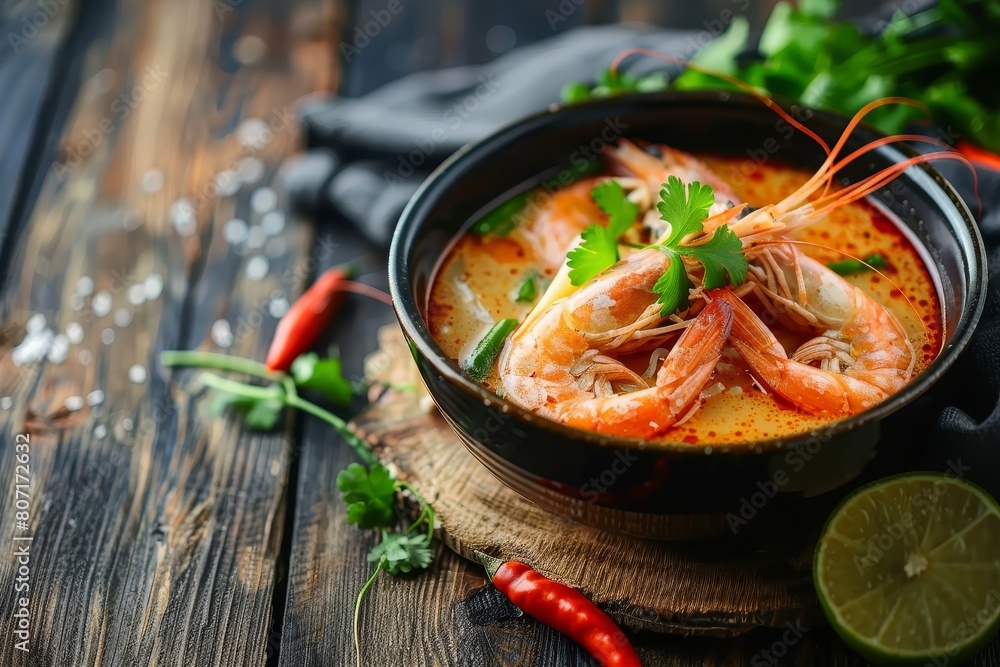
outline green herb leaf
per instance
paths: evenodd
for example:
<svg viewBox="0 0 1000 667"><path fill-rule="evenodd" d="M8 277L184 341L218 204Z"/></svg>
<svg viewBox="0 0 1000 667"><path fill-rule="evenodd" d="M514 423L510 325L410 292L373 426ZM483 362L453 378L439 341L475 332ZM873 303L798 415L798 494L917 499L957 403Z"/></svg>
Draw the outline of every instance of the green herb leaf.
<svg viewBox="0 0 1000 667"><path fill-rule="evenodd" d="M680 256L673 250L666 248L660 248L671 258L667 269L654 285L653 291L659 295L658 302L662 304L661 315L665 317L675 312L678 308L687 309L689 292L691 286Z"/></svg>
<svg viewBox="0 0 1000 667"><path fill-rule="evenodd" d="M738 16L733 19L725 33L713 40L698 52L691 62L702 67L732 75L738 72L737 57L746 50L749 33L749 23L745 16ZM734 86L715 76L688 68L674 81L674 87L679 90L686 90L704 88L733 88Z"/></svg>
<svg viewBox="0 0 1000 667"><path fill-rule="evenodd" d="M537 293L536 275L533 273L526 277L520 286L517 293L516 302L521 303L529 303L535 300Z"/></svg>
<svg viewBox="0 0 1000 667"><path fill-rule="evenodd" d="M382 541L372 549L367 557L369 562L380 563L389 574L396 575L426 568L431 564L433 557L429 536L425 533L403 533L382 531Z"/></svg>
<svg viewBox="0 0 1000 667"><path fill-rule="evenodd" d="M626 74L620 75L611 72L610 67L598 72L596 83L593 87L583 82L574 82L564 85L560 92L560 98L566 104L572 104L594 98L608 97L621 94L636 92L645 93L662 91L668 88L670 80L667 74L662 72L655 72L637 77L633 75Z"/></svg>
<svg viewBox="0 0 1000 667"><path fill-rule="evenodd" d="M759 52L766 56L770 56L778 52L795 39L795 27L791 17L794 11L790 4L779 2L774 6L761 34L758 45Z"/></svg>
<svg viewBox="0 0 1000 667"><path fill-rule="evenodd" d="M582 82L573 82L565 85L560 92L560 97L563 102L567 104L574 104L591 98L591 87Z"/></svg>
<svg viewBox="0 0 1000 667"><path fill-rule="evenodd" d="M801 12L806 15L824 19L831 18L836 12L840 4L839 0L799 0L798 5Z"/></svg>
<svg viewBox="0 0 1000 667"><path fill-rule="evenodd" d="M670 176L659 194L661 199L657 207L663 219L672 225L666 240L656 246L670 258L670 265L652 289L659 295L658 302L662 304L661 315L667 316L679 308L687 309L690 285L681 255L694 259L702 264L705 272L703 284L707 290L723 286L729 281L734 285L743 284L749 264L743 254L741 241L729 227L724 225L716 229L711 238L696 245L680 245L686 236L703 232L703 222L715 201L713 188L696 181L686 186L676 176Z"/></svg>
<svg viewBox="0 0 1000 667"><path fill-rule="evenodd" d="M569 277L572 284L578 286L586 283L618 261L617 242L616 238L610 235L607 228L597 225L591 225L581 233L581 242L567 254L567 263L570 268Z"/></svg>
<svg viewBox="0 0 1000 667"><path fill-rule="evenodd" d="M245 426L251 430L266 431L272 430L277 424L284 412L285 404L283 400L284 391L279 384L272 384L265 389L266 395L252 398L220 390L213 390L214 395L209 408L209 413L216 416L222 415L229 408L235 409L242 413Z"/></svg>
<svg viewBox="0 0 1000 667"><path fill-rule="evenodd" d="M244 422L247 427L253 430L268 431L272 430L276 425L284 411L285 404L280 400L276 399L270 399L265 401L255 401L244 413Z"/></svg>
<svg viewBox="0 0 1000 667"><path fill-rule="evenodd" d="M636 85L635 92L656 92L666 90L669 86L670 81L669 77L666 73L658 72L654 72L640 78Z"/></svg>
<svg viewBox="0 0 1000 667"><path fill-rule="evenodd" d="M886 258L880 254L876 253L866 257L861 261L851 259L832 262L826 265L832 270L840 276L869 271L873 269L885 269L888 265Z"/></svg>
<svg viewBox="0 0 1000 667"><path fill-rule="evenodd" d="M704 267L705 272L703 283L704 289L713 289L726 285L728 276L728 282L735 286L741 284L745 281L748 268L748 263L742 252L742 243L737 235L727 226L718 227L712 237L706 242L690 246L678 246L676 251L700 262Z"/></svg>
<svg viewBox="0 0 1000 667"><path fill-rule="evenodd" d="M634 224L638 211L637 205L628 200L619 182L612 179L593 188L591 195L598 207L610 217L607 226L591 225L581 234L581 243L567 254L567 263L570 268L569 277L572 284L578 286L587 282L618 261L618 239Z"/></svg>
<svg viewBox="0 0 1000 667"><path fill-rule="evenodd" d="M344 502L348 504L348 523L357 525L361 528L385 528L393 523L393 505L395 500L396 482L386 467L375 462L368 470L361 464L353 463L339 473L336 482Z"/></svg>
<svg viewBox="0 0 1000 667"><path fill-rule="evenodd" d="M612 179L598 185L592 189L591 196L600 209L610 217L607 228L611 235L616 239L625 233L632 226L638 214L638 207L626 197L623 189L617 180Z"/></svg>
<svg viewBox="0 0 1000 667"><path fill-rule="evenodd" d="M341 361L335 357L321 359L317 353L311 352L299 356L293 362L290 370L295 383L299 387L319 391L336 404L345 404L349 403L354 394L354 386L343 375Z"/></svg>
<svg viewBox="0 0 1000 667"><path fill-rule="evenodd" d="M661 200L657 205L661 218L671 224L671 232L663 244L672 247L687 235L700 232L702 228L701 222L706 218L715 201L713 187L695 181L685 186L678 177L671 175L661 190L660 195Z"/></svg>

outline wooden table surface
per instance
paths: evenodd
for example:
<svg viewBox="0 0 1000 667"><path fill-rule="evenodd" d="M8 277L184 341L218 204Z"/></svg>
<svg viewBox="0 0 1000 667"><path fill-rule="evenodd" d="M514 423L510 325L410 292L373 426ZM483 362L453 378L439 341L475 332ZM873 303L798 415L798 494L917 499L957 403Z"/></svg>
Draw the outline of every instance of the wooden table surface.
<svg viewBox="0 0 1000 667"><path fill-rule="evenodd" d="M281 310L321 268L360 256L366 262L365 282L385 288L385 256L333 220L314 223L292 217L271 188L280 163L300 147L294 111L301 96L339 87L338 45L349 20L333 0L91 0L53 0L0 6L6 40L1 46L0 173L0 484L0 664L50 666L103 665L288 666L355 664L351 625L355 595L371 570L364 558L373 537L348 526L332 480L354 457L329 428L310 418L288 419L284 428L268 436L243 430L239 420L210 418L194 372L168 372L156 363L161 349L212 349L261 359ZM480 568L440 548L433 569L417 577L379 580L365 603L360 627L368 665L593 665L574 644L529 619L516 617L484 582ZM635 639L647 665L769 664L793 654L800 664L855 664L854 658L821 626L801 635L762 630L728 641L640 633ZM376 344L375 330L393 317L385 305L352 298L331 334L353 376ZM354 93L371 88L385 47L374 47L365 60L345 70ZM618 15L619 2L595 2L565 25ZM418 67L491 55L453 46ZM19 596L28 598L29 628L24 646L12 611ZM29 469L15 470L15 444L29 443ZM538 6L524 0L488 16L488 26L503 22L503 13ZM459 3L438 0L433 10L445 18ZM355 7L356 16L385 4L368 0Z"/></svg>

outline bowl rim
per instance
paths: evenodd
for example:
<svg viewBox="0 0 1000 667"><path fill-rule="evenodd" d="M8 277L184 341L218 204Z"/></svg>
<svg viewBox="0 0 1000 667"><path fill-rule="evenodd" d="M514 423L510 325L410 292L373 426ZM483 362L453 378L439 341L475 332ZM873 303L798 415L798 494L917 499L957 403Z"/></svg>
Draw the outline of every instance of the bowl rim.
<svg viewBox="0 0 1000 667"><path fill-rule="evenodd" d="M562 424L507 401L465 375L454 361L446 356L431 336L413 295L409 272L411 251L424 213L437 193L446 190L469 162L474 162L497 146L510 143L556 116L594 107L640 103L669 105L675 103L738 103L748 107L761 104L751 95L728 91L664 91L660 92L630 94L584 101L570 105L556 104L507 124L482 139L462 147L431 172L410 199L401 214L392 238L389 255L389 287L394 311L406 337L440 377L486 405L527 424L549 431L553 435L595 447L678 454L753 455L788 449L817 438L825 442L837 435L879 421L913 401L937 382L959 357L971 338L985 306L986 282L983 278L987 259L983 239L968 206L943 175L926 163L917 165L943 192L964 224L952 224L963 259L974 258L973 262L962 262L967 272L966 304L956 324L952 338L925 371L899 391L869 410L795 435L739 442L696 445L680 442L637 439L598 433ZM843 115L776 98L784 110L807 109L824 122L847 124ZM879 147L878 153L898 154L904 158L919 154L906 143ZM881 136L880 132L863 123L855 129Z"/></svg>

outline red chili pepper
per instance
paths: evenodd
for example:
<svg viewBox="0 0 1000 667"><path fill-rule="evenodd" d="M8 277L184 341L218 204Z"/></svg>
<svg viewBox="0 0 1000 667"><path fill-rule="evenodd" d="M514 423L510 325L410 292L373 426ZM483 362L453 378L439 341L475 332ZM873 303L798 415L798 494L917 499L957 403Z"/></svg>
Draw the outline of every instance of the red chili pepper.
<svg viewBox="0 0 1000 667"><path fill-rule="evenodd" d="M268 368L275 371L287 371L296 357L310 349L325 329L342 302L345 294L343 283L351 278L354 272L353 266L337 266L330 269L317 278L313 285L296 300L278 323L265 363Z"/></svg>
<svg viewBox="0 0 1000 667"><path fill-rule="evenodd" d="M958 141L956 145L956 150L974 162L994 170L1000 171L1000 155L989 150L975 145L965 141Z"/></svg>
<svg viewBox="0 0 1000 667"><path fill-rule="evenodd" d="M547 578L524 563L513 561L507 563L476 551L476 556L485 568L491 581L512 603L528 615L573 639L598 660L603 667L641 667L640 659L624 633L614 621L581 593L570 587Z"/></svg>

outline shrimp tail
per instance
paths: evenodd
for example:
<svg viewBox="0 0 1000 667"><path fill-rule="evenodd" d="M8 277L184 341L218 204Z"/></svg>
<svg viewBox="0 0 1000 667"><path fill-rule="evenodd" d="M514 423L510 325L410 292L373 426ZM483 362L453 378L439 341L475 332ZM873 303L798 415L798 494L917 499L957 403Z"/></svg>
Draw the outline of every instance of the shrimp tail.
<svg viewBox="0 0 1000 667"><path fill-rule="evenodd" d="M627 437L648 438L663 433L685 416L697 409L702 390L720 360L723 348L729 335L733 319L732 310L727 302L716 300L703 309L673 347L657 374L655 386L649 389L605 398L592 398L564 405L560 412L560 420L569 425Z"/></svg>
<svg viewBox="0 0 1000 667"><path fill-rule="evenodd" d="M718 295L717 300L726 302L734 313L730 342L748 364L755 379L788 402L813 414L847 415L862 411L884 399L887 395L875 385L841 374L830 372L790 359L775 336L753 311L734 293L727 291Z"/></svg>
<svg viewBox="0 0 1000 667"><path fill-rule="evenodd" d="M666 358L657 375L657 389L676 417L686 414L700 397L700 393L709 380L721 358L724 345L729 337L734 318L731 306L726 301L714 300L702 311L682 335Z"/></svg>

